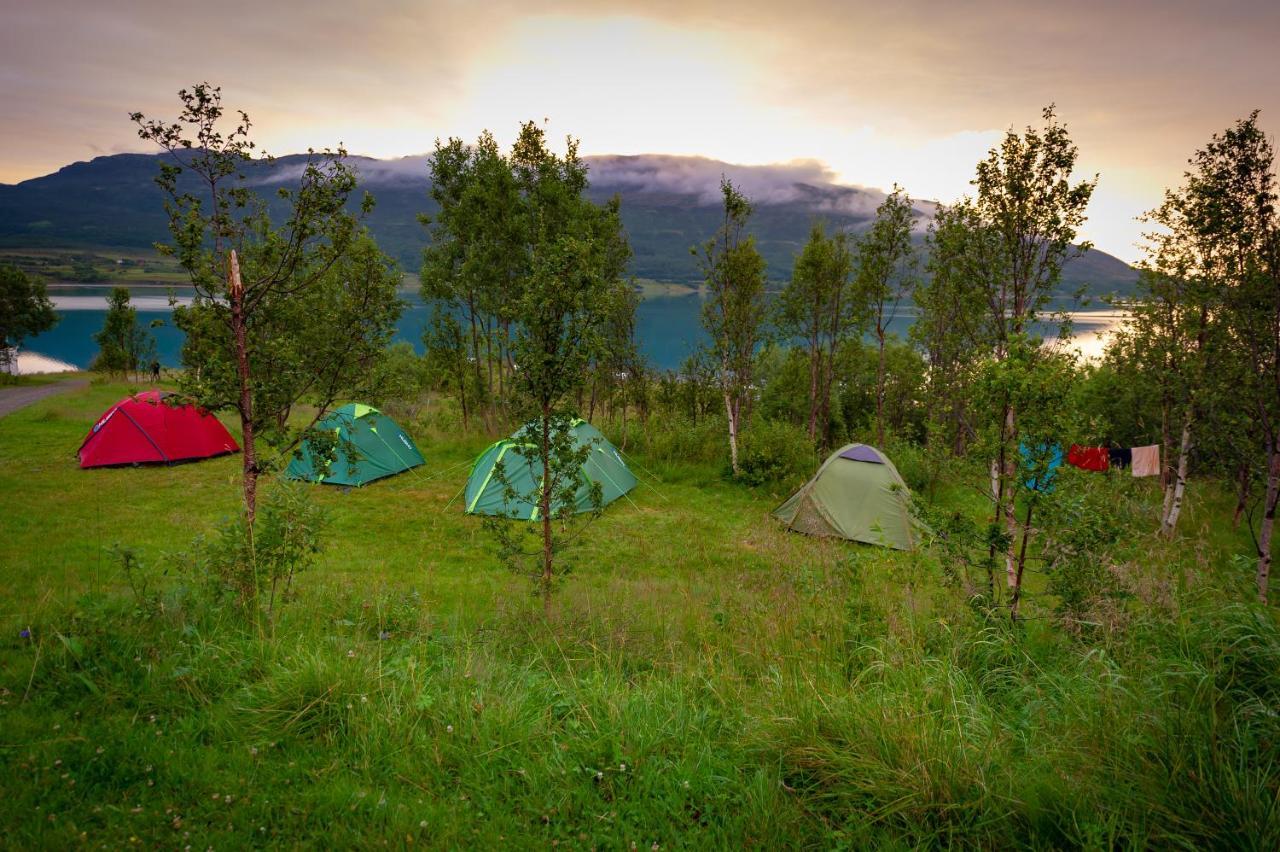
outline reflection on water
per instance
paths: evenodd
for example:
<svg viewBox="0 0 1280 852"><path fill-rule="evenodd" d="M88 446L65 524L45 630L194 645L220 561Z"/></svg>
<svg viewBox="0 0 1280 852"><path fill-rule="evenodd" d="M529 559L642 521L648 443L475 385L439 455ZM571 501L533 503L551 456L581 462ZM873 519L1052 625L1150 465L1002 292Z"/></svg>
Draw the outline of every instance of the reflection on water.
<svg viewBox="0 0 1280 852"><path fill-rule="evenodd" d="M658 369L676 369L697 345L707 340L701 325L701 297L694 291L649 289L637 310L636 334L642 351ZM102 328L108 288L98 287L55 288L50 295L62 318L56 329L28 341L25 349L85 369L98 350L91 336ZM180 304L189 304L193 295L189 287L170 291L152 287L131 289L132 301L142 325L149 326L157 319L160 323L154 330L161 361L167 366L177 366L183 336L171 323L170 294ZM1072 314L1075 334L1069 345L1088 359L1101 356L1109 331L1127 315L1116 310L1077 311ZM396 339L408 341L421 351L421 336L429 318L429 309L415 293L403 296L408 304L397 330ZM889 331L904 339L915 316L905 310L890 324ZM1036 330L1049 336L1057 331L1044 324Z"/></svg>

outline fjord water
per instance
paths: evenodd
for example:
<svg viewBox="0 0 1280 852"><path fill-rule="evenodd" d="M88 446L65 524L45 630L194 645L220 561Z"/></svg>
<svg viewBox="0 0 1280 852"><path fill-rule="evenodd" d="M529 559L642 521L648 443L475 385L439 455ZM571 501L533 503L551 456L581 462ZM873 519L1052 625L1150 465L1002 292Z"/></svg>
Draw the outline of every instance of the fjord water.
<svg viewBox="0 0 1280 852"><path fill-rule="evenodd" d="M647 291L637 310L636 335L642 352L656 368L675 370L705 337L700 320L702 298L697 292L675 288L668 290ZM88 367L98 349L92 335L101 330L106 311L107 288L100 286L55 287L49 293L62 320L53 330L28 341L24 350L62 361L83 369ZM132 304L137 309L139 322L153 331L161 364L171 368L179 365L182 333L172 325L170 291L179 304L191 300L190 288L165 289L153 287L131 288ZM1076 345L1087 355L1099 354L1103 334L1124 315L1113 311L1077 311L1073 316L1076 326ZM398 326L396 339L410 342L421 352L421 336L431 312L415 292L401 294L408 304ZM889 326L892 333L904 338L913 318L909 308L899 310L900 316Z"/></svg>

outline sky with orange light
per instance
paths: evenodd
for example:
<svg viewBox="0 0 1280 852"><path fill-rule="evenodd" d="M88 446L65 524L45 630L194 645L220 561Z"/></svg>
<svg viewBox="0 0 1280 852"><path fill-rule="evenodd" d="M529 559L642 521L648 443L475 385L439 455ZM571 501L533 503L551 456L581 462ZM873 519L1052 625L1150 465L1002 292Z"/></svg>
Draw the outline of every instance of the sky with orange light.
<svg viewBox="0 0 1280 852"><path fill-rule="evenodd" d="M258 139L274 154L342 144L354 153L391 157L428 151L437 136L473 138L486 127L508 141L521 119L547 119L551 133L576 135L585 154L690 153L747 165L817 159L843 183L883 188L900 183L915 197L949 201L967 192L974 165L1007 128L1038 122L1040 107L1054 101L1080 147L1080 174L1101 176L1084 236L1127 261L1139 258L1137 214L1158 204L1163 188L1178 181L1187 157L1212 134L1259 107L1264 128L1280 131L1280 2L1154 0L1060 3L994 0L898 3L823 0L623 3L609 0L491 3L331 0L194 3L183 0L99 0L95 2L0 0L0 182L18 182L100 154L144 150L126 116L131 110L170 117L177 89L203 79L222 86L226 105L250 112Z"/></svg>

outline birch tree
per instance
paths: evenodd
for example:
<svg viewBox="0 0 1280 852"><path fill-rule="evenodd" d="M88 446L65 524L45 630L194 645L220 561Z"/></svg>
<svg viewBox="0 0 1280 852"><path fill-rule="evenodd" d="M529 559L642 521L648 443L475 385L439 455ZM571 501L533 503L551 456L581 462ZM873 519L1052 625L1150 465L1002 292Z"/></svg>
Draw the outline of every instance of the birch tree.
<svg viewBox="0 0 1280 852"><path fill-rule="evenodd" d="M955 457L963 456L977 431L970 408L970 392L976 372L974 353L991 351L989 321L984 316L985 294L991 289L981 277L993 265L985 260L996 250L990 230L983 228L968 200L939 208L927 232L927 275L917 280L913 298L919 313L908 334L924 353L927 363L928 447L936 455L944 452Z"/></svg>
<svg viewBox="0 0 1280 852"><path fill-rule="evenodd" d="M782 336L801 339L807 351L809 367L809 406L807 426L809 438L814 441L820 434L824 442L829 439L830 403L837 351L844 341L860 334L866 319L859 315L850 291L853 260L847 236L841 232L828 235L822 223L814 223L809 239L796 260L791 280L779 298L778 325Z"/></svg>
<svg viewBox="0 0 1280 852"><path fill-rule="evenodd" d="M746 234L746 226L753 209L751 203L729 180L722 177L723 221L713 238L693 253L698 257L708 295L702 312L703 325L711 339L711 353L718 372L718 380L727 416L731 466L734 476L739 476L739 441L752 387L752 373L756 347L762 341L766 307L764 287L766 263L755 246L754 237Z"/></svg>
<svg viewBox="0 0 1280 852"><path fill-rule="evenodd" d="M1232 391L1241 398L1246 414L1255 419L1263 440L1258 467L1263 470L1266 484L1257 547L1256 587L1259 601L1267 603L1274 523L1280 492L1280 221L1273 145L1259 126L1257 110L1212 140L1193 157L1187 184L1187 220L1204 245L1225 287L1225 320L1233 349L1240 353L1245 367Z"/></svg>
<svg viewBox="0 0 1280 852"><path fill-rule="evenodd" d="M511 284L497 318L508 323L502 338L514 365L507 388L516 414L530 421L525 434L536 450L537 485L527 494L511 494L537 506L538 534L511 519L495 518L488 526L498 539L502 559L513 569L530 573L548 611L563 540L555 531L567 525L573 512L586 449L574 445L572 427L576 414L565 404L580 387L590 364L609 358L608 325L618 312L630 250L621 223L618 199L599 206L586 199L587 168L578 155L577 141L569 138L563 156L548 149L544 130L534 122L525 122L508 156L496 151L494 162L464 175L452 188L462 197L487 197L483 209L506 221L492 222L481 216L451 218L447 235L454 248L472 247L463 253L472 256L488 241L494 257L471 268L465 260L454 272L465 288L472 277L498 276L497 280ZM502 207L487 206L494 186L514 188L514 193ZM456 324L445 333L456 342L462 331ZM511 488L502 470L495 468L498 481ZM537 538L536 550L526 551L530 538ZM505 169L509 179L491 173Z"/></svg>
<svg viewBox="0 0 1280 852"><path fill-rule="evenodd" d="M1090 247L1075 241L1098 178L1073 181L1078 151L1052 105L1042 110L1043 128L1027 127L1021 135L1012 129L976 168L974 210L982 229L988 229L993 243L980 278L987 285L986 300L993 355L998 362L1008 356L1010 341L1025 334L1043 312L1059 284L1064 264ZM1010 544L1005 558L1008 588L1014 593L1020 585L1012 543L1016 539L1017 523L1012 509L1011 488L1017 474L1018 409L1012 400L1001 407L992 464L992 494L995 524L1004 521Z"/></svg>
<svg viewBox="0 0 1280 852"><path fill-rule="evenodd" d="M374 394L370 386L403 306L396 294L401 276L360 225L360 216L373 207L367 194L354 213L349 208L358 184L342 150L309 153L293 186L283 185L276 193L276 204L286 210L282 221L273 220L266 201L247 180L247 173L271 176L276 161L260 153L250 137L251 121L242 111L226 130L220 89L204 82L179 92L182 107L176 122L131 115L141 137L167 152L157 182L164 194L172 242L163 249L175 256L188 275L195 294L192 305L175 307L174 322L185 334L179 385L186 394L207 409L237 412L242 430L242 485L246 524L252 537L259 475L290 450L339 397ZM309 401L314 415L301 427L289 421L295 405ZM274 460L262 457L259 441L279 451Z"/></svg>
<svg viewBox="0 0 1280 852"><path fill-rule="evenodd" d="M876 379L876 425L878 446L884 447L885 343L889 326L896 319L902 299L909 296L914 287L917 260L911 238L914 214L911 200L902 189L896 187L879 207L873 225L859 242L858 255L857 289L861 303L867 306L872 320L878 355Z"/></svg>
<svg viewBox="0 0 1280 852"><path fill-rule="evenodd" d="M24 339L52 329L59 319L47 294L47 290L43 281L29 276L15 266L9 265L0 265L0 370L7 374Z"/></svg>

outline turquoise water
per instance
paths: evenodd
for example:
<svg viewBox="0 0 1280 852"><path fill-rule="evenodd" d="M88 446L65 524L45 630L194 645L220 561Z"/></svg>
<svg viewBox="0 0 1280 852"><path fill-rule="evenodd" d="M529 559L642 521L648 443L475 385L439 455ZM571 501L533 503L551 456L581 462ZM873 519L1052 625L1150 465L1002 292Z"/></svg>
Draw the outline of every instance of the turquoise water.
<svg viewBox="0 0 1280 852"><path fill-rule="evenodd" d="M706 338L700 323L702 299L696 294L654 295L641 300L637 313L637 341L652 365L660 369L675 369ZM102 328L105 311L105 287L60 287L50 293L62 319L55 329L28 341L23 349L66 362L80 368L87 368L98 349L91 336ZM182 335L172 324L167 292L152 288L135 288L133 292L133 301L142 325L150 325L154 319L163 323L153 329L162 363L171 367L179 364ZM408 341L421 351L421 334L429 318L429 310L416 294L405 295L408 306L398 326L397 339ZM1089 340L1113 324L1118 315L1106 312L1076 313L1078 340L1088 349ZM912 320L911 315L904 315L891 324L890 331L904 338ZM190 290L178 289L174 295L180 300L190 298Z"/></svg>
<svg viewBox="0 0 1280 852"><path fill-rule="evenodd" d="M60 287L50 293L61 319L52 331L26 341L24 349L84 368L88 367L98 349L92 335L101 330L105 315L105 289L100 287ZM644 353L660 369L675 369L705 337L700 325L700 297L695 294L653 296L642 301L637 312L637 338ZM178 366L183 334L172 325L167 292L153 288L136 288L131 292L140 323L146 327L157 320L163 323L153 329L161 362L166 366ZM405 294L407 307L398 325L396 339L410 342L421 352L421 334L429 320L429 309L416 294ZM180 300L190 299L191 290L177 289L174 294Z"/></svg>

